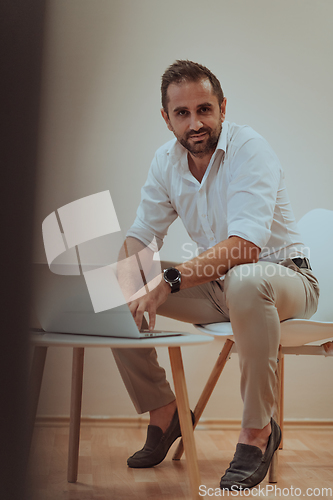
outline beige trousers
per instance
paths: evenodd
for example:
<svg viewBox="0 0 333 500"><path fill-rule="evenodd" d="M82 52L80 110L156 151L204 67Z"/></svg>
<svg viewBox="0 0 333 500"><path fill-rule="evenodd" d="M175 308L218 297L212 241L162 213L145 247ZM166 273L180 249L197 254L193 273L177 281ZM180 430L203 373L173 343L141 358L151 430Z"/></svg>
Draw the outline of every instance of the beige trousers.
<svg viewBox="0 0 333 500"><path fill-rule="evenodd" d="M209 323L231 321L238 353L241 373L241 394L244 404L242 427L260 429L269 423L274 402L275 376L280 335L280 321L291 318L310 318L317 309L319 293L318 283L311 270L300 269L288 258L280 264L264 262L236 266L227 273L224 281L217 280L170 295L167 300L158 310L158 314L191 323ZM138 413L142 413L161 407L173 401L175 397L166 379L164 368L159 366L155 349L114 349L113 353L119 370L129 394ZM164 269L173 263L162 263Z"/></svg>

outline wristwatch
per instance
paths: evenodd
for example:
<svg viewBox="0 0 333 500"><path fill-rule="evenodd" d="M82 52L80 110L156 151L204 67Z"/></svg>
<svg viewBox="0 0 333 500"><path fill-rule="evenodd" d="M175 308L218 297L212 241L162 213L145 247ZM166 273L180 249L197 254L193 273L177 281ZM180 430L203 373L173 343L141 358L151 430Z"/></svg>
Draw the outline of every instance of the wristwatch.
<svg viewBox="0 0 333 500"><path fill-rule="evenodd" d="M163 275L165 282L169 284L171 288L171 293L174 293L179 291L180 290L181 278L181 274L179 270L175 268L171 267L169 268L168 268L163 271Z"/></svg>

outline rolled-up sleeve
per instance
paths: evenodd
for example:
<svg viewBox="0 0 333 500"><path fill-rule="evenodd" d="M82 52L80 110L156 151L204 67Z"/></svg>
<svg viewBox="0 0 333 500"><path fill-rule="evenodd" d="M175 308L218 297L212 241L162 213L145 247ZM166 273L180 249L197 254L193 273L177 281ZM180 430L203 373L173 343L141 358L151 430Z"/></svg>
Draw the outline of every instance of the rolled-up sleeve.
<svg viewBox="0 0 333 500"><path fill-rule="evenodd" d="M231 164L229 183L227 193L227 206L228 236L238 236L251 242L261 248L265 246L271 236L271 228L282 171L279 161L267 142L261 138L254 138L247 141L237 152Z"/></svg>
<svg viewBox="0 0 333 500"><path fill-rule="evenodd" d="M151 248L156 251L154 240L157 245L158 250L162 247L164 238L167 233L169 227L178 215L170 201L159 165L157 156L155 155L150 168L146 182L141 191L141 201L138 208L135 221L125 236L130 236L138 239Z"/></svg>

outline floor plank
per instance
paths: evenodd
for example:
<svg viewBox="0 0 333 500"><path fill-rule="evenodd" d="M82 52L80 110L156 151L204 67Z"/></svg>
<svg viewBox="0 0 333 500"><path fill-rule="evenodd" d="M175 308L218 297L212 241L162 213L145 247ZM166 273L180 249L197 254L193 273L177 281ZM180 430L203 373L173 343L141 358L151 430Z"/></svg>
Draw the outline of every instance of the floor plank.
<svg viewBox="0 0 333 500"><path fill-rule="evenodd" d="M36 426L31 452L29 479L31 500L190 500L191 496L186 469L186 459L172 462L172 455L175 448L175 443L163 463L153 469L129 469L126 465L126 458L142 446L146 437L146 430L142 428L118 427L98 427L84 424L81 431L78 483L69 485L66 480L67 468L68 428L64 426ZM307 489L311 488L312 496L318 498L333 498L333 430L323 430L319 428L299 430L291 429L285 431L284 448L279 455L279 479L276 485L269 485L267 478L261 484L261 493L257 490L245 496L262 496L274 498L294 498L298 496L307 496ZM232 458L238 434L236 430L195 430L199 467L203 483L202 498L218 497L219 481Z"/></svg>

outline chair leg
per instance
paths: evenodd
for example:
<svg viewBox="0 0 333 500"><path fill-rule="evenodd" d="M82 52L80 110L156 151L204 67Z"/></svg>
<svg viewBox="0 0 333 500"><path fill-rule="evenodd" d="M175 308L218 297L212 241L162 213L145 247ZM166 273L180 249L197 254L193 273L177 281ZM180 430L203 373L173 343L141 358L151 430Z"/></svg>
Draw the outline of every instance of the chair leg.
<svg viewBox="0 0 333 500"><path fill-rule="evenodd" d="M281 442L279 448L280 450L283 449L284 431L284 370L285 364L284 366L285 359L283 351L281 349L280 362L280 395L279 393L280 399L279 424L281 429L282 435Z"/></svg>
<svg viewBox="0 0 333 500"><path fill-rule="evenodd" d="M28 428L28 449L30 449L31 445L34 427L36 416L42 381L46 357L48 348L45 346L36 346L34 350L29 383L29 405Z"/></svg>
<svg viewBox="0 0 333 500"><path fill-rule="evenodd" d="M192 494L192 498L195 500L200 500L199 491L199 487L201 482L197 459L197 455L194 438L188 397L185 380L184 371L180 346L175 347L169 347L169 354L175 389L178 412L181 430L184 442L187 466Z"/></svg>
<svg viewBox="0 0 333 500"><path fill-rule="evenodd" d="M82 395L83 372L84 356L84 348L73 348L72 380L71 393L70 421L69 440L68 468L67 473L67 478L68 482L73 483L77 481L78 469L79 448L80 430L81 409Z"/></svg>
<svg viewBox="0 0 333 500"><path fill-rule="evenodd" d="M196 406L194 410L194 414L195 418L194 427L195 428L206 406L213 391L227 361L232 347L233 347L234 343L231 339L227 339L211 373L209 378L205 386ZM179 460L183 453L184 449L183 444L183 440L181 439L175 452L173 456L173 460Z"/></svg>
<svg viewBox="0 0 333 500"><path fill-rule="evenodd" d="M284 356L282 351L282 347L280 345L278 355L278 364L276 373L277 377L274 412L273 413L273 417L280 426L282 431L283 430L281 426L283 422L283 387L284 365ZM269 472L269 483L276 483L278 475L278 455L279 449L274 454L270 465Z"/></svg>

